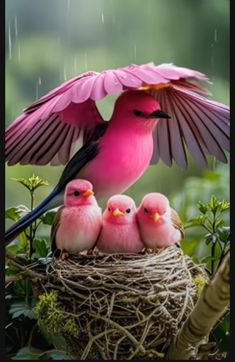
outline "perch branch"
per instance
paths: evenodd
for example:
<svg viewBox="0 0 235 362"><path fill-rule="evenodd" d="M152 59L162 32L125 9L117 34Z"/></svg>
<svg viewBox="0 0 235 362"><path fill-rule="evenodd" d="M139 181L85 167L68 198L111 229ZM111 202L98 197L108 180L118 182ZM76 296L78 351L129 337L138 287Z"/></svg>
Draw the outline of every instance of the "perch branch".
<svg viewBox="0 0 235 362"><path fill-rule="evenodd" d="M229 301L229 278L230 266L229 264L230 258L228 253L213 279L204 288L201 295L194 308L180 330L175 339L173 344L170 347L167 354L167 358L170 360L189 360L194 354L203 338L208 335L215 324L228 307Z"/></svg>

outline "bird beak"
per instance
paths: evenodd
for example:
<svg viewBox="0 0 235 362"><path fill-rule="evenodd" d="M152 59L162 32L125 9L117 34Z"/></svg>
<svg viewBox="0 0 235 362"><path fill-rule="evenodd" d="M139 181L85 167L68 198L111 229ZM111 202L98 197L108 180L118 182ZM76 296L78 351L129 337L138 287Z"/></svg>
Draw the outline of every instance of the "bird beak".
<svg viewBox="0 0 235 362"><path fill-rule="evenodd" d="M161 110L157 110L153 112L149 115L149 118L163 118L170 119L171 117L165 112Z"/></svg>
<svg viewBox="0 0 235 362"><path fill-rule="evenodd" d="M124 215L124 213L117 208L112 212L113 216L118 217L120 217Z"/></svg>
<svg viewBox="0 0 235 362"><path fill-rule="evenodd" d="M87 190L84 192L83 191L83 196L88 197L95 194L94 193L92 190L89 189Z"/></svg>
<svg viewBox="0 0 235 362"><path fill-rule="evenodd" d="M155 222L159 221L159 220L161 217L159 213L155 213L152 215L151 216Z"/></svg>

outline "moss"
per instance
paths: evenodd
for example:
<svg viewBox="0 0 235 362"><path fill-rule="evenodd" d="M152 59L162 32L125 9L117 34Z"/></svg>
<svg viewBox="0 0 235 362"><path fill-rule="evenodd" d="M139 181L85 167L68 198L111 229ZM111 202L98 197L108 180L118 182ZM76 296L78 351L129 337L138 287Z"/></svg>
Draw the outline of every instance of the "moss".
<svg viewBox="0 0 235 362"><path fill-rule="evenodd" d="M204 287L207 282L206 278L201 274L197 274L193 279L196 286L196 292L195 299L197 300L199 297Z"/></svg>
<svg viewBox="0 0 235 362"><path fill-rule="evenodd" d="M79 337L79 330L76 321L75 316L64 309L61 304L58 300L58 296L56 292L50 292L50 293L39 296L39 301L35 308L35 314L38 321L39 327L45 327L48 333L60 335L68 334L74 337Z"/></svg>

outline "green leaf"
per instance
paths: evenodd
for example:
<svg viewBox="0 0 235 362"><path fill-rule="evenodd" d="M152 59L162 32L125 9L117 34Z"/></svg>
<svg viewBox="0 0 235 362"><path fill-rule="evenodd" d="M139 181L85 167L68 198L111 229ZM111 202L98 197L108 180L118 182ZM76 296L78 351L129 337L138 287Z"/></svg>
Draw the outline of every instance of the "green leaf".
<svg viewBox="0 0 235 362"><path fill-rule="evenodd" d="M33 176L28 178L29 179L23 178L13 178L13 180L15 180L21 184L25 187L30 191L32 192L38 188L38 187L45 186L49 185L48 181L44 180L37 176L36 177L33 173Z"/></svg>
<svg viewBox="0 0 235 362"><path fill-rule="evenodd" d="M9 311L10 314L12 314L12 319L17 318L22 315L31 319L35 319L34 311L34 307L29 306L25 301L19 301L21 302L16 302L11 304Z"/></svg>
<svg viewBox="0 0 235 362"><path fill-rule="evenodd" d="M5 212L5 216L6 218L14 221L18 221L23 213L28 213L30 210L24 205L18 205L20 206L8 208Z"/></svg>
<svg viewBox="0 0 235 362"><path fill-rule="evenodd" d="M230 207L230 203L224 200L221 202L221 212L228 210Z"/></svg>
<svg viewBox="0 0 235 362"><path fill-rule="evenodd" d="M27 360L34 360L43 359L47 359L47 355L46 354L42 356L41 355L44 351L40 349L32 347L24 347L19 350L18 350L17 354L13 357L10 359Z"/></svg>
<svg viewBox="0 0 235 362"><path fill-rule="evenodd" d="M50 352L52 353L48 353L49 358L50 357L54 360L71 360L71 357L62 352Z"/></svg>
<svg viewBox="0 0 235 362"><path fill-rule="evenodd" d="M213 195L210 200L210 201L208 205L213 213L215 213L217 211L219 204L219 202L215 196Z"/></svg>
<svg viewBox="0 0 235 362"><path fill-rule="evenodd" d="M46 240L44 239L34 239L33 242L33 247L35 251L35 256L39 258L43 258L46 257L50 249Z"/></svg>
<svg viewBox="0 0 235 362"><path fill-rule="evenodd" d="M200 200L197 205L197 206L199 210L200 211L204 214L207 212L208 208L208 207L204 202L203 204Z"/></svg>
<svg viewBox="0 0 235 362"><path fill-rule="evenodd" d="M43 224L50 225L52 225L54 221L55 217L55 215L58 213L55 211L50 211L48 212L39 218L42 220Z"/></svg>
<svg viewBox="0 0 235 362"><path fill-rule="evenodd" d="M230 227L223 227L217 230L219 238L221 242L226 243L230 241Z"/></svg>

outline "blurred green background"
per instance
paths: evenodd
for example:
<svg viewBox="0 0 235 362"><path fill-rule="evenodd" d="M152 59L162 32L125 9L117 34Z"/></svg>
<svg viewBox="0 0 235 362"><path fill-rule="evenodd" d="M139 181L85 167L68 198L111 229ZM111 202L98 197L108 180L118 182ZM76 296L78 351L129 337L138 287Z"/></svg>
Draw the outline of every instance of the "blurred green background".
<svg viewBox="0 0 235 362"><path fill-rule="evenodd" d="M207 86L212 93L215 100L229 104L229 0L223 0L49 0L6 0L6 127L21 113L23 109L58 85L72 77L89 70L101 71L105 69L120 67L133 63L140 64L153 61L155 64L170 63L195 69L207 74L213 83ZM155 191L165 193L169 198L172 205L179 213L184 223L199 212L196 206L199 200L208 202L213 194L220 200L224 199L229 200L229 164L222 164L209 157L209 169L205 170L190 159L189 168L184 172L176 166L170 168L161 162L157 165L151 166L142 178L126 192L135 199L137 205L146 193ZM48 180L50 185L39 188L36 192L36 203L40 202L50 191L56 183L62 172L63 167L41 166L19 166L6 167L6 207L15 206L21 204L30 205L29 192L12 178L29 177L34 174ZM196 227L186 229L186 237L182 244L184 251L200 261L210 255L210 247L204 243L205 230ZM27 320L18 326L17 321L8 332L16 342L8 341L10 354L14 355L19 348L27 345ZM218 330L212 335L221 343L220 349L228 351L229 320L225 319ZM97 104L105 120L111 116L115 97L108 97ZM40 231L45 239L49 239L49 226L43 226ZM26 337L21 340L18 336L18 327ZM229 222L229 212L224 213L225 224ZM35 346L40 345L41 337L35 342ZM42 346L43 350L50 347Z"/></svg>
<svg viewBox="0 0 235 362"><path fill-rule="evenodd" d="M208 87L213 94L213 99L229 104L229 0L223 0L105 0L42 0L38 1L24 0L7 0L6 5L6 126L10 124L25 108L38 98L66 80L88 70L101 71L105 69L124 66L134 63L139 64L153 61L157 64L171 62L177 65L193 68L207 74L214 83ZM184 212L182 204L184 197L184 182L191 177L202 177L204 170L190 159L190 167L184 172L176 166L170 168L161 162L157 165L151 166L142 178L125 193L135 198L137 205L145 193L153 191L163 192L168 196L180 213ZM50 186L39 189L36 195L36 204L46 196L57 181L62 171L62 167L40 166L18 166L6 167L6 207L23 203L29 206L28 196L24 189L11 178L18 177L28 177L33 173L49 181ZM112 112L115 97L109 97L97 104L103 115L107 120ZM209 158L210 171L228 175L228 165L217 171L218 163ZM217 198L228 197L229 186L226 182L222 188L221 194L216 194ZM209 201L211 192L199 192L204 201ZM199 189L203 187L205 180L200 178L199 183ZM212 188L218 184L214 181Z"/></svg>

